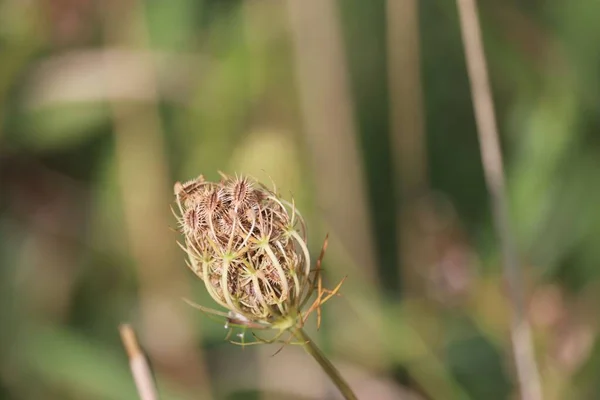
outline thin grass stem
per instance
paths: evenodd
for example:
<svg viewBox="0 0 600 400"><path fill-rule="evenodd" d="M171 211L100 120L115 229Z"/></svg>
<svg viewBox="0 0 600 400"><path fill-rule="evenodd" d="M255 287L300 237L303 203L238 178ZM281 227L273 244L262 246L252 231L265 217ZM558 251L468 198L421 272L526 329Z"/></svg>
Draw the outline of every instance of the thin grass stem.
<svg viewBox="0 0 600 400"><path fill-rule="evenodd" d="M121 338L130 361L130 366L137 389L140 399L141 400L158 400L159 398L150 368L144 355L140 348L133 328L129 324L124 324L119 327Z"/></svg>
<svg viewBox="0 0 600 400"><path fill-rule="evenodd" d="M536 363L531 334L531 329L524 310L524 291L522 285L521 268L511 229L502 157L492 96L490 87L479 22L477 8L475 0L457 0L459 15L474 109L486 183L490 195L494 221L501 248L504 272L508 281L513 312L513 318L511 330L514 358L520 390L521 400L539 400L543 398L538 368Z"/></svg>

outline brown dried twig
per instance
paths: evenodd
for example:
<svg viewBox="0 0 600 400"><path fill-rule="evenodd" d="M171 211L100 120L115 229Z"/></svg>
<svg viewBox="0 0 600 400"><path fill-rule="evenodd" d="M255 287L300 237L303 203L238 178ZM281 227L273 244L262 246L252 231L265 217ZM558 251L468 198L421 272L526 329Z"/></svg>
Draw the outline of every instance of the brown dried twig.
<svg viewBox="0 0 600 400"><path fill-rule="evenodd" d="M525 315L523 287L521 281L521 272L516 248L513 238L509 215L502 158L493 103L475 0L457 0L461 28L470 83L486 183L491 198L493 217L500 243L504 270L509 286L513 312L511 331L514 357L520 388L520 393L523 400L542 400L541 383L534 353L530 326Z"/></svg>
<svg viewBox="0 0 600 400"><path fill-rule="evenodd" d="M129 324L124 324L119 327L120 335L130 361L130 366L138 392L139 396L141 400L158 400L158 394L150 368L145 357L138 344L134 330Z"/></svg>

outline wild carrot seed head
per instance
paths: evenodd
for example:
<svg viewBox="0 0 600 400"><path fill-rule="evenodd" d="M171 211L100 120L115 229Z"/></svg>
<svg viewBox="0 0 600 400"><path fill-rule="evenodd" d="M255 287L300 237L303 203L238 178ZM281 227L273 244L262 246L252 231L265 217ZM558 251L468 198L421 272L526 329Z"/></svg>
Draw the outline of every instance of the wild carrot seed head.
<svg viewBox="0 0 600 400"><path fill-rule="evenodd" d="M176 203L179 210L178 220L190 266L194 273L203 280L208 292L215 301L235 314L250 321L268 325L287 317L297 316L313 282L309 279L310 262L302 218L293 205L281 198L277 194L255 180L247 176L233 177L221 173L222 179L218 182L210 182L201 177L175 186Z"/></svg>

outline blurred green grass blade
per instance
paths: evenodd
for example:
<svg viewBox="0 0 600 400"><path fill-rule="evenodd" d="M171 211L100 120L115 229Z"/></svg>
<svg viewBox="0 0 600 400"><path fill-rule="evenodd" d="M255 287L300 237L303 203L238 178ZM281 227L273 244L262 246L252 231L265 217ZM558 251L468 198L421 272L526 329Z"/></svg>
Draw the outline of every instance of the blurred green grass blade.
<svg viewBox="0 0 600 400"><path fill-rule="evenodd" d="M147 17L147 21L150 37L152 47L164 48L171 50L184 50L190 45L195 35L194 30L196 21L199 17L203 6L202 1L192 0L171 0L167 2L159 1L154 1L146 2L145 6Z"/></svg>
<svg viewBox="0 0 600 400"><path fill-rule="evenodd" d="M378 306L367 293L363 299L357 292L353 297L347 296L348 301L357 314L364 318L364 323L370 326L377 326L378 318L374 310L381 310L386 325L379 338L383 343L392 362L399 363L403 365L422 390L432 399L459 400L467 400L471 398L462 386L456 381L447 365L438 357L430 346L410 324L411 319L419 318L420 314L415 314L416 309L412 309L409 304L400 305L396 303L382 301ZM420 315L427 318L425 314Z"/></svg>
<svg viewBox="0 0 600 400"><path fill-rule="evenodd" d="M105 104L97 103L73 103L71 104L59 104L30 111L22 116L19 126L19 132L13 139L14 145L32 150L55 150L76 147L99 133L103 127L109 123L109 111Z"/></svg>

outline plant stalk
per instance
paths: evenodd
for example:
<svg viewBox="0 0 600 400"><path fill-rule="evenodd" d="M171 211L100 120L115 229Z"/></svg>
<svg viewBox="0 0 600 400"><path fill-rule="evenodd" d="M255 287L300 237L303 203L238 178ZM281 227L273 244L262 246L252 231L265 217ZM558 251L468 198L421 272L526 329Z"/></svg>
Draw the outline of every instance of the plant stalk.
<svg viewBox="0 0 600 400"><path fill-rule="evenodd" d="M501 248L504 270L508 281L513 313L511 331L514 359L522 400L542 400L543 396L540 375L535 356L530 324L527 318L521 266L510 222L509 201L506 192L502 156L491 89L490 87L476 0L457 0L458 8L467 66L481 151L483 168L490 197L493 216Z"/></svg>
<svg viewBox="0 0 600 400"><path fill-rule="evenodd" d="M297 328L293 333L300 341L304 342L303 346L306 352L310 354L320 365L324 371L339 390L345 399L350 400L357 400L356 396L348 384L340 374L338 370L316 345L312 339L306 334L302 328Z"/></svg>

